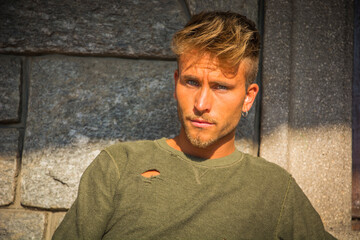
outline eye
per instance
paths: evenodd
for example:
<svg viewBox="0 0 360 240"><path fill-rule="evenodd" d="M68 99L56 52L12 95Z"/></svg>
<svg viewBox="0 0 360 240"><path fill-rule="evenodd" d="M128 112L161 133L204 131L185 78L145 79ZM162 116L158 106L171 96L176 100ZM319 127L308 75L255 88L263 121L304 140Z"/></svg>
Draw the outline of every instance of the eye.
<svg viewBox="0 0 360 240"><path fill-rule="evenodd" d="M199 86L199 83L197 81L193 80L188 80L185 82L189 85L194 86Z"/></svg>
<svg viewBox="0 0 360 240"><path fill-rule="evenodd" d="M220 90L226 90L230 89L226 86L222 85L218 84L220 85L217 85L213 88Z"/></svg>

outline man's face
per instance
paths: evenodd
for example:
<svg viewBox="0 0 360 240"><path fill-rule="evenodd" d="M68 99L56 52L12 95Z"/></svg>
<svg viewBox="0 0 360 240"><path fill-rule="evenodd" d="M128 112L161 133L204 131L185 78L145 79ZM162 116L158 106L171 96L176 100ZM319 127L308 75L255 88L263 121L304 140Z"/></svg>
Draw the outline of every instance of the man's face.
<svg viewBox="0 0 360 240"><path fill-rule="evenodd" d="M189 142L194 146L200 148L205 148L216 142L227 140L235 137L235 129L241 117L242 111L249 111L258 91L258 86L255 84L250 85L247 92L245 88L245 73L247 65L244 61L239 65L238 70L235 74L226 73L219 68L217 59L211 58L209 54L205 54L200 57L195 53L181 55L179 61L179 70L175 70L175 97L178 103L178 113L181 124L180 138ZM246 99L246 104L244 105L246 95L250 100Z"/></svg>

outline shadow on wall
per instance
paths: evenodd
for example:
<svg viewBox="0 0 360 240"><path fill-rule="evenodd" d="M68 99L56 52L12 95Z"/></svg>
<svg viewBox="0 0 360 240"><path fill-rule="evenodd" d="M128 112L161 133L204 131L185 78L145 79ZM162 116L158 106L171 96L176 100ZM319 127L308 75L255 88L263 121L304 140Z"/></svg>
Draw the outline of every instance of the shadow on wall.
<svg viewBox="0 0 360 240"><path fill-rule="evenodd" d="M103 147L118 141L172 137L177 134L179 127L175 101L173 97L173 72L176 67L175 57L171 53L169 45L172 34L184 25L189 15L204 9L218 8L224 10L232 9L257 19L258 1L198 1L194 0L178 1L103 1L99 3L84 0L79 3L66 0L38 2L20 1L4 2L0 3L0 51L5 59L22 59L22 66L15 77L7 79L28 84L28 106L22 163L21 204L28 207L62 210L69 208L76 195L78 182L83 171ZM284 3L269 1L265 28L260 135L260 155L282 166L291 172L308 195L326 222L342 223L350 215L348 209L344 211L351 188L349 179L351 155L351 72L348 67L351 61L349 33L342 35L343 39L337 40L348 18L333 18L332 27L327 33L322 26L329 26L328 19L311 19L317 15L307 10L317 11L315 7L298 6L302 11L298 14L286 10L283 6L271 6ZM252 109L247 118L241 120L237 133L237 147L256 154L258 133L255 123L257 109ZM330 7L329 3L316 3L323 9ZM275 18L289 17L278 23ZM277 9L285 9L280 17ZM317 23L318 28L311 27L313 22ZM23 57L6 55L23 55ZM68 56L52 54L76 55Z"/></svg>

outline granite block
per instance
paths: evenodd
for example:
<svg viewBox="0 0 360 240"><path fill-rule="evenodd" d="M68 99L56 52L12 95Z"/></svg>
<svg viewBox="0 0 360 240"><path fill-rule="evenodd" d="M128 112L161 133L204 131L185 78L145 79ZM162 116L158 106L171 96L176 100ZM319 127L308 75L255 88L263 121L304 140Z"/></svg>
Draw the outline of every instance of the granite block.
<svg viewBox="0 0 360 240"><path fill-rule="evenodd" d="M289 143L289 157L291 160L289 166L289 170L308 197L321 216L326 226L333 227L340 225L349 227L351 218L351 130L348 126L334 125L326 125L326 126L308 129L294 129L291 133L291 140Z"/></svg>
<svg viewBox="0 0 360 240"><path fill-rule="evenodd" d="M22 181L22 204L29 206L36 206L46 208L69 208L76 196L78 182L83 171L104 146L120 141L146 139L154 139L175 136L179 126L175 101L173 97L173 73L177 63L170 61L130 60L111 58L97 58L63 57L35 57L31 64L31 84L29 94L29 106L23 156Z"/></svg>
<svg viewBox="0 0 360 240"><path fill-rule="evenodd" d="M19 133L17 129L12 129L0 128L0 136L1 134L0 141L0 205L7 205L13 202L14 198L15 179L16 167L16 162L19 155L18 145L19 137Z"/></svg>
<svg viewBox="0 0 360 240"><path fill-rule="evenodd" d="M49 0L31 1L22 0L18 1L1 1L0 6L0 53L7 53L56 53L101 55L143 57L148 56L166 58L174 58L170 48L170 41L173 33L186 23L186 17L182 12L180 4L176 1L169 0L155 1L136 1L130 0L116 1L112 0L96 1L86 0L82 1L62 0L64 1Z"/></svg>
<svg viewBox="0 0 360 240"><path fill-rule="evenodd" d="M211 11L215 10L222 11L231 11L239 13L247 17L256 23L258 19L258 0L237 0L239 1L225 0L185 0L189 8L191 15L193 15L202 11Z"/></svg>
<svg viewBox="0 0 360 240"><path fill-rule="evenodd" d="M12 210L0 209L0 239L13 240L44 239L44 229L46 221L46 217L44 213L39 212L35 212L16 210Z"/></svg>
<svg viewBox="0 0 360 240"><path fill-rule="evenodd" d="M9 56L0 56L0 122L18 122L19 120L20 95L20 91L21 79L20 80L21 72L21 61L19 57Z"/></svg>

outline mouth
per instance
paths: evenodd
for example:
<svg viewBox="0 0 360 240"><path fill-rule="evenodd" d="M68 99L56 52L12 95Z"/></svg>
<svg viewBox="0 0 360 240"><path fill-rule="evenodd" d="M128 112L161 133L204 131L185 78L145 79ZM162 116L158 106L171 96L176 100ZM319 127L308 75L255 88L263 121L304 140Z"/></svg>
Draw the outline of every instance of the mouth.
<svg viewBox="0 0 360 240"><path fill-rule="evenodd" d="M195 118L197 119L190 119L191 124L196 127L199 128L207 128L212 126L216 124L212 122L209 122L209 121L199 118Z"/></svg>

